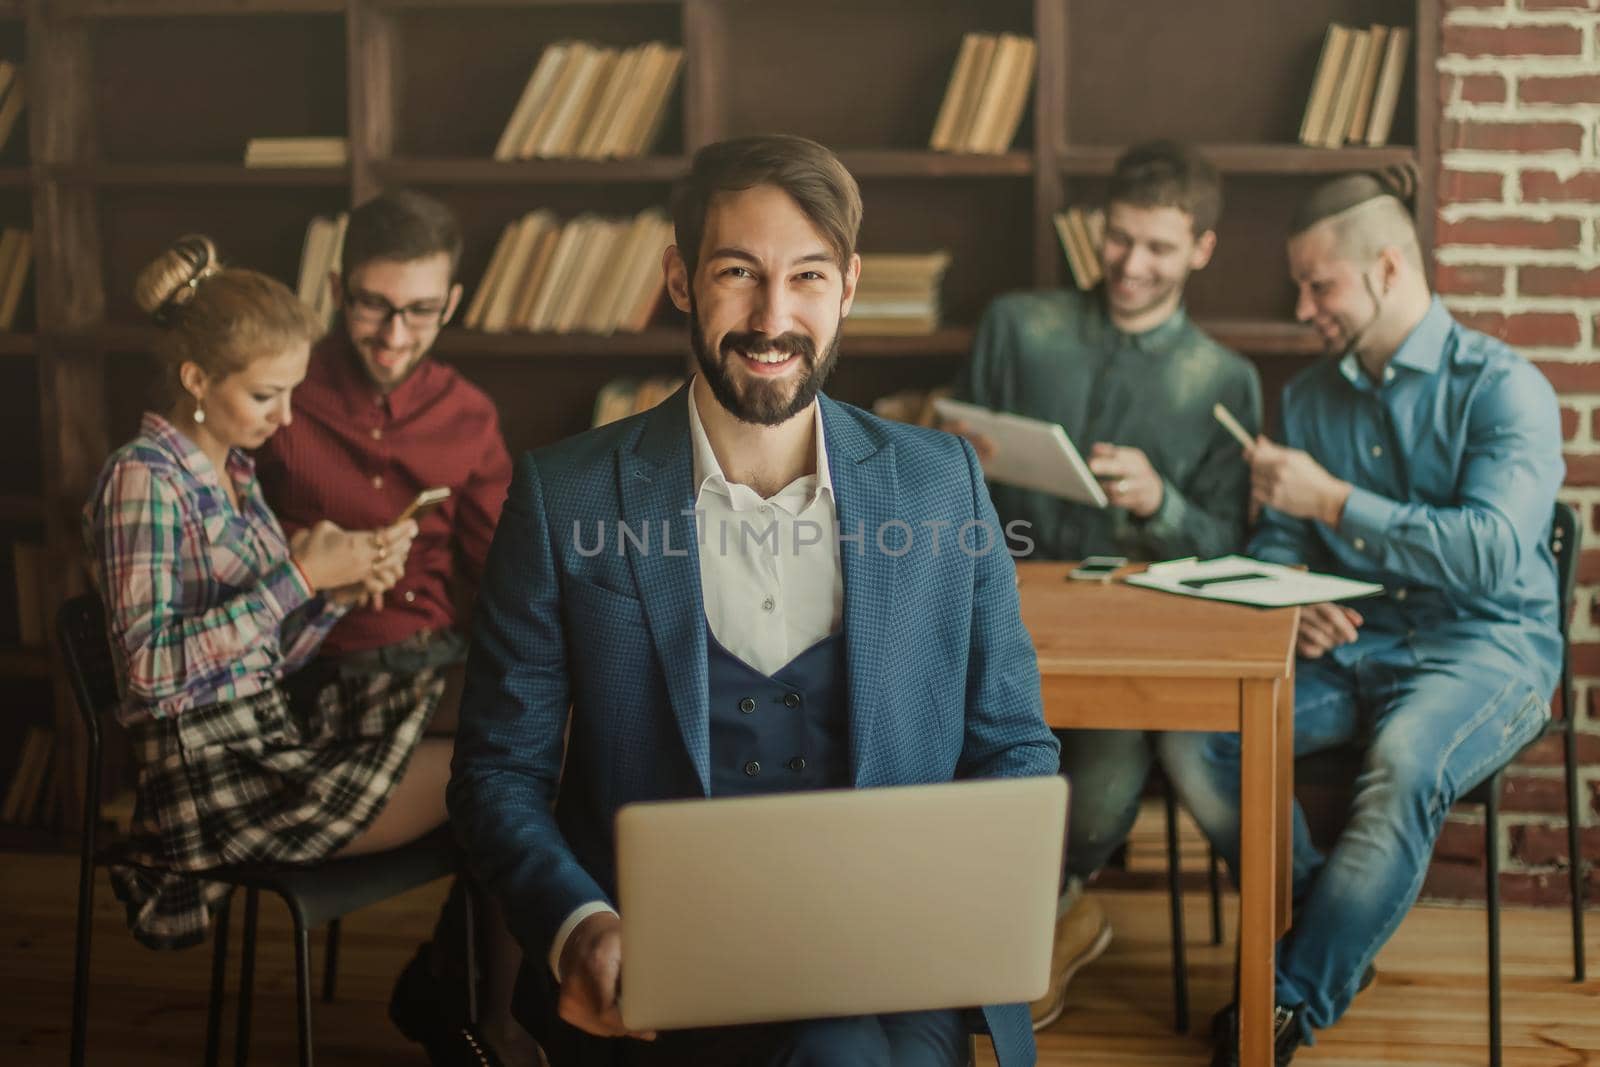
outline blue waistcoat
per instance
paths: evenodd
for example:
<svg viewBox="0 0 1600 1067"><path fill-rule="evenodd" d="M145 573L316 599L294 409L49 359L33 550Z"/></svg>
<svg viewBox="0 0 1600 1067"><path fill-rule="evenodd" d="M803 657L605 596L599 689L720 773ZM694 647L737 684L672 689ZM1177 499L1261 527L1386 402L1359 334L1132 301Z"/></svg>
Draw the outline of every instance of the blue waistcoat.
<svg viewBox="0 0 1600 1067"><path fill-rule="evenodd" d="M849 785L847 695L844 634L834 634L814 644L769 677L726 650L708 630L708 659L711 796L744 795L844 787Z"/></svg>

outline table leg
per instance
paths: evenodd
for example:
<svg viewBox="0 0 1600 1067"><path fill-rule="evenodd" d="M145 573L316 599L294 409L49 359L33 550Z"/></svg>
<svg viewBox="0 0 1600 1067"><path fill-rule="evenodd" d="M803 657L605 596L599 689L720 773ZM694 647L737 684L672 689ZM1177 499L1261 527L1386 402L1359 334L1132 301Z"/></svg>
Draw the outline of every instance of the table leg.
<svg viewBox="0 0 1600 1067"><path fill-rule="evenodd" d="M1278 885L1277 852L1280 796L1275 773L1278 751L1277 682L1269 679L1241 682L1241 737L1240 956L1239 1011L1241 1067L1270 1067L1273 1061L1272 1022L1273 1017Z"/></svg>
<svg viewBox="0 0 1600 1067"><path fill-rule="evenodd" d="M1289 928L1291 921L1293 863L1292 857L1294 734L1293 719L1294 686L1291 678L1275 683L1276 699L1277 759L1275 781L1277 800L1275 815L1277 826L1276 842L1277 900L1275 934L1281 938Z"/></svg>

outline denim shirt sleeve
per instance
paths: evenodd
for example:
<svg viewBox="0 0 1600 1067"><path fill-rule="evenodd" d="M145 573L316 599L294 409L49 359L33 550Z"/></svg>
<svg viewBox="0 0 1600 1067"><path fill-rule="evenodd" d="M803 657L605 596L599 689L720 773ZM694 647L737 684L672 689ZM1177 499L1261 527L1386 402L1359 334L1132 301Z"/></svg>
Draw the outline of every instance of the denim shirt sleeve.
<svg viewBox="0 0 1600 1067"><path fill-rule="evenodd" d="M1523 552L1540 541L1550 518L1551 504L1564 476L1558 405L1550 383L1530 364L1520 362L1508 365L1479 391L1470 413L1455 500L1443 506L1393 500L1359 487L1353 488L1338 524L1339 535L1361 544L1373 565L1458 594L1493 597L1515 579Z"/></svg>

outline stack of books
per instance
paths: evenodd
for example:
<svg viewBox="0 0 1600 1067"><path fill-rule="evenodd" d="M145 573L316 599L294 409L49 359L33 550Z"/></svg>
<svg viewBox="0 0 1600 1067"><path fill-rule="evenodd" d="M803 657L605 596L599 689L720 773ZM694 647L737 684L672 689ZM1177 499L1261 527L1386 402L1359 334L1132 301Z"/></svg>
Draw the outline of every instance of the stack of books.
<svg viewBox="0 0 1600 1067"><path fill-rule="evenodd" d="M641 381L629 378L617 379L607 383L597 395L593 416L593 426L601 426L651 409L676 392L685 382L681 377L652 377Z"/></svg>
<svg viewBox="0 0 1600 1067"><path fill-rule="evenodd" d="M348 138L343 137L257 137L249 140L246 146L244 162L246 167L278 168L301 167L341 167L349 164Z"/></svg>
<svg viewBox="0 0 1600 1067"><path fill-rule="evenodd" d="M333 217L314 217L307 226L298 275L297 292L301 300L317 314L325 328L331 326L335 314L338 309L338 300L329 283L330 272L340 270L344 237L349 215L342 212Z"/></svg>
<svg viewBox="0 0 1600 1067"><path fill-rule="evenodd" d="M0 807L0 822L18 826L30 826L47 821L53 808L54 774L54 732L43 727L28 726L16 763Z"/></svg>
<svg viewBox="0 0 1600 1067"><path fill-rule="evenodd" d="M32 248L31 231L20 229L6 228L0 231L0 331L12 331L15 327L15 322L25 284L31 268Z"/></svg>
<svg viewBox="0 0 1600 1067"><path fill-rule="evenodd" d="M563 224L550 211L534 211L505 227L463 320L465 327L496 334L513 330L562 333L583 332L607 335L617 331L637 332L648 326L663 291L662 255L673 239L672 222L661 209L648 208L632 219L609 219L586 213Z"/></svg>
<svg viewBox="0 0 1600 1067"><path fill-rule="evenodd" d="M25 101L25 92L22 68L8 60L0 60L0 150L8 143L22 112Z"/></svg>
<svg viewBox="0 0 1600 1067"><path fill-rule="evenodd" d="M1387 143L1404 79L1411 40L1411 29L1373 24L1367 29L1353 29L1334 22L1328 27L1299 134L1299 141L1307 146L1333 148L1349 143L1378 147Z"/></svg>
<svg viewBox="0 0 1600 1067"><path fill-rule="evenodd" d="M930 140L930 148L939 151L999 154L1008 150L1017 132L1031 89L1037 53L1035 40L1011 34L968 33L964 36Z"/></svg>
<svg viewBox="0 0 1600 1067"><path fill-rule="evenodd" d="M940 285L950 262L950 253L940 251L920 254L863 254L860 276L847 325L850 334L906 335L927 334L938 328L940 317Z"/></svg>
<svg viewBox="0 0 1600 1067"><path fill-rule="evenodd" d="M1079 289L1088 290L1099 284L1103 277L1101 252L1104 236L1104 216L1101 210L1072 207L1055 215L1054 224L1075 284Z"/></svg>
<svg viewBox="0 0 1600 1067"><path fill-rule="evenodd" d="M954 393L951 387L941 387L932 390L908 389L880 397L872 403L872 412L878 416L900 422L931 428L937 427L941 422L934 405L935 400L949 397Z"/></svg>
<svg viewBox="0 0 1600 1067"><path fill-rule="evenodd" d="M597 160L640 156L649 150L659 131L682 65L683 49L656 41L621 50L578 41L552 44L541 55L496 146L493 158L498 161L537 158L573 158Z"/></svg>
<svg viewBox="0 0 1600 1067"><path fill-rule="evenodd" d="M12 541L11 548L16 592L17 632L19 643L25 647L42 647L46 645L51 620L45 606L43 584L47 558L45 545L25 540Z"/></svg>

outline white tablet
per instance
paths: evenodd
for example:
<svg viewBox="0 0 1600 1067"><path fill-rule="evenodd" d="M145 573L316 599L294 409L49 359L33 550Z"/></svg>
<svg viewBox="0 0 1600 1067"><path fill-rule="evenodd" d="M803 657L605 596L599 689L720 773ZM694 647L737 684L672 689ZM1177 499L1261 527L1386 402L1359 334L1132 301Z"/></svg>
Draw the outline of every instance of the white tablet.
<svg viewBox="0 0 1600 1067"><path fill-rule="evenodd" d="M996 447L996 456L982 462L986 478L991 481L1043 492L1091 506L1105 508L1108 502L1103 490L1059 424L989 409L940 397L934 401L936 411L944 420L964 423L968 428L992 441Z"/></svg>

